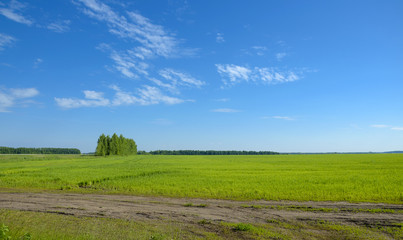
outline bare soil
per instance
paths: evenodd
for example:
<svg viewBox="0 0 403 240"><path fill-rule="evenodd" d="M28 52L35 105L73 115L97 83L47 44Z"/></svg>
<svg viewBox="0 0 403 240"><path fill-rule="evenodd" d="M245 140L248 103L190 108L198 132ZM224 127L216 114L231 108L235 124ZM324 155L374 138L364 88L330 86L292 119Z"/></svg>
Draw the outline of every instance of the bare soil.
<svg viewBox="0 0 403 240"><path fill-rule="evenodd" d="M240 201L205 199L184 199L155 197L116 195L74 194L34 193L4 193L0 194L0 208L9 209L53 213L78 216L79 217L103 217L125 219L138 221L158 219L184 222L213 221L257 223L265 223L269 220L292 221L313 221L322 220L336 222L344 224L352 224L370 226L387 226L403 222L403 205L375 203L322 202L263 201ZM388 211L394 210L393 213L385 212L373 213L368 210L381 209ZM322 209L335 209L328 212Z"/></svg>

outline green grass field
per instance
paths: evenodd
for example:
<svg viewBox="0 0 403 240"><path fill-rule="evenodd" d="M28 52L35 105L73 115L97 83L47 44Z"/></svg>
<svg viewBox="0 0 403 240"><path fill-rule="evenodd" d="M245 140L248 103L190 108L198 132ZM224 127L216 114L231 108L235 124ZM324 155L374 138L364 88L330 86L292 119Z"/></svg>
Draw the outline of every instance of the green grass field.
<svg viewBox="0 0 403 240"><path fill-rule="evenodd" d="M376 202L394 203L403 204L403 154L328 154L324 155L281 155L259 156L158 156L142 155L123 157L103 157L56 155L0 155L0 190L5 191L48 191L138 195L245 200L259 199L272 200Z"/></svg>

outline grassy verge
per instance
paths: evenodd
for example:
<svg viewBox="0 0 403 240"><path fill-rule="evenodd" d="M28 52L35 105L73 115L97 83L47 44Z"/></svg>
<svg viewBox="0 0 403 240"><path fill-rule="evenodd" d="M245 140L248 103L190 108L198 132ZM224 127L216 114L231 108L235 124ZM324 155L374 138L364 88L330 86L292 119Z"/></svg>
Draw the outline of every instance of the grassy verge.
<svg viewBox="0 0 403 240"><path fill-rule="evenodd" d="M173 222L168 219L139 222L119 219L80 217L48 213L31 212L8 210L0 210L0 226L7 226L9 231L3 231L5 237L12 239L123 239L244 239L399 239L403 238L402 225L390 226L371 226L367 227L348 225L343 225L326 221L306 221L292 222L270 219L264 224L213 222L204 220L194 223ZM0 227L0 239L2 233Z"/></svg>
<svg viewBox="0 0 403 240"><path fill-rule="evenodd" d="M317 212L346 212L357 213L361 212L370 213L374 213L374 214L378 213L403 214L403 210L397 210L385 208L330 208L326 208L322 207L318 208L314 207L297 205L243 205L242 208L263 209L261 208L270 209L284 210L291 211L296 211Z"/></svg>
<svg viewBox="0 0 403 240"><path fill-rule="evenodd" d="M119 240L124 239L204 239L206 238L215 239L216 235L203 230L200 226L185 223L173 222L168 220L162 221L137 222L128 220L104 218L78 217L58 214L31 212L8 210L0 210L0 225L3 224L8 227L9 231L7 234L13 239L19 239L28 233L32 239L39 239L43 240L50 239L108 239L115 239Z"/></svg>

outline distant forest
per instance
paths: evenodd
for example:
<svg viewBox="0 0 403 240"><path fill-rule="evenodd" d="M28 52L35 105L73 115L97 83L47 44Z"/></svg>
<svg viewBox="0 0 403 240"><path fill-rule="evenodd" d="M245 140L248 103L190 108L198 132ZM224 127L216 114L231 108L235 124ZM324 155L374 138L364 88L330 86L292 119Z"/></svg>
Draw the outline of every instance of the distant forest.
<svg viewBox="0 0 403 240"><path fill-rule="evenodd" d="M0 148L0 154L81 154L80 150L79 149L71 148L22 148L24 147L19 148L1 147Z"/></svg>
<svg viewBox="0 0 403 240"><path fill-rule="evenodd" d="M143 155L276 155L280 154L278 152L268 151L239 151L231 150L227 151L207 150L155 150L157 151L152 151L148 152L144 151L139 151L136 153Z"/></svg>

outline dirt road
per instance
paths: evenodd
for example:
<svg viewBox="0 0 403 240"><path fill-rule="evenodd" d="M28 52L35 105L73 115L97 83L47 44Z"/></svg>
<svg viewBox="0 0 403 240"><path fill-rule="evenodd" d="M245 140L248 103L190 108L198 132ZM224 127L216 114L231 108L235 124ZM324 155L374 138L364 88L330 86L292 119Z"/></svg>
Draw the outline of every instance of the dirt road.
<svg viewBox="0 0 403 240"><path fill-rule="evenodd" d="M403 205L360 203L334 202L302 202L280 201L238 201L203 199L183 199L118 195L69 194L39 193L0 193L0 208L30 211L45 212L78 216L103 217L137 220L156 219L195 222L202 220L233 222L264 223L269 219L298 221L317 220L324 220L336 222L369 226L374 225L388 225L403 222Z"/></svg>

